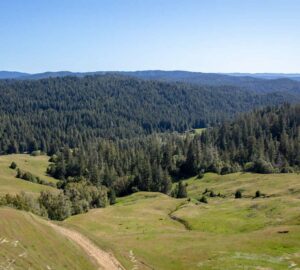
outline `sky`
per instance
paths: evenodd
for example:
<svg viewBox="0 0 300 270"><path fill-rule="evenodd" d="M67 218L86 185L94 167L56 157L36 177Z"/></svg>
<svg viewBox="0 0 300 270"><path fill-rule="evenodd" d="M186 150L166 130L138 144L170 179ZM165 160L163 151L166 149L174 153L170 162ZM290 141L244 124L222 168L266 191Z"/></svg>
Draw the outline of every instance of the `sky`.
<svg viewBox="0 0 300 270"><path fill-rule="evenodd" d="M0 70L14 70L32 73L65 70L82 72L93 71L125 71L158 69L163 70L184 70L204 72L250 72L254 73L265 72L300 73L300 0L294 0L42 0L0 0Z"/></svg>

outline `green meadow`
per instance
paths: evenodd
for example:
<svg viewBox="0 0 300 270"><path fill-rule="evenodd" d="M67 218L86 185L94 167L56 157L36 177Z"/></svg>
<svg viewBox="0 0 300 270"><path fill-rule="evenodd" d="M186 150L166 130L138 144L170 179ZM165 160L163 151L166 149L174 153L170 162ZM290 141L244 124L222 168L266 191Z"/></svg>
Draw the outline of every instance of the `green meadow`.
<svg viewBox="0 0 300 270"><path fill-rule="evenodd" d="M54 182L58 181L53 178L46 175L46 170L49 164L49 157L44 155L38 156L33 156L22 154L15 154L9 155L0 156L0 195L8 194L14 194L19 193L22 191L35 195L41 193L39 192L43 190L47 190L56 191L54 188L47 186L29 182L21 179L16 178L17 171L9 168L10 164L14 161L21 170L26 171L31 173L35 176L37 176L46 181L56 183Z"/></svg>
<svg viewBox="0 0 300 270"><path fill-rule="evenodd" d="M71 217L65 221L63 225L75 228L86 235L102 248L113 252L120 261L129 269L226 269L230 270L241 269L265 270L300 269L300 176L296 174L276 174L264 175L244 173L239 173L222 176L208 173L201 179L192 178L185 181L188 185L188 191L190 199L175 199L162 194L141 192L119 199L116 205L101 209L93 210L86 214ZM212 190L216 193L221 193L220 197L207 197L208 205L197 201L205 189ZM237 189L241 190L243 195L242 199L235 199L234 194ZM257 189L264 195L259 198L253 198Z"/></svg>

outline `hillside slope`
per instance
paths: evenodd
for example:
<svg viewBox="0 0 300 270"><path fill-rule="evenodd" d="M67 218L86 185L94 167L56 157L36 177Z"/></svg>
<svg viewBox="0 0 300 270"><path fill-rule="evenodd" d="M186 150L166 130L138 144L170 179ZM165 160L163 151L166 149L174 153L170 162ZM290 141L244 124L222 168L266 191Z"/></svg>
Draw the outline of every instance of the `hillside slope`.
<svg viewBox="0 0 300 270"><path fill-rule="evenodd" d="M104 209L93 210L86 214L71 217L64 222L66 226L70 226L89 236L102 248L111 249L120 261L129 269L170 269L233 270L246 269L253 270L262 269L285 270L289 268L296 269L300 262L300 226L299 213L300 176L296 174L276 175L278 174L264 175L245 173L237 173L224 176L213 174L206 174L202 180L194 178L188 180L188 192L191 196L191 200L171 198L165 195L157 193L136 193L130 196L119 199L117 204ZM223 197L208 197L208 204L199 203L196 199L200 199L205 189L213 190L221 193ZM234 199L234 192L240 188L243 192L243 199ZM259 198L253 198L257 190L266 195Z"/></svg>
<svg viewBox="0 0 300 270"><path fill-rule="evenodd" d="M44 180L48 182L56 183L58 181L51 177L50 177L45 174L47 166L51 163L48 163L49 157L45 156L40 156L34 157L29 155L23 154L16 154L12 155L8 155L0 156L0 195L11 194L16 194L22 191L35 195L37 195L43 190L49 190L55 192L57 190L52 187L29 182L21 179L16 178L16 170L9 168L10 164L14 161L20 169L29 172L35 176L37 176Z"/></svg>
<svg viewBox="0 0 300 270"><path fill-rule="evenodd" d="M72 148L100 137L111 138L129 138L154 132L175 131L183 131L193 128L199 128L216 124L225 119L231 118L240 112L248 111L254 108L266 105L279 104L286 102L296 102L300 97L287 93L272 93L264 94L252 93L235 86L197 86L181 83L173 84L154 81L147 81L119 76L89 76L82 78L68 77L29 81L0 81L0 153L12 153L28 151L39 149L49 153L54 153L63 145L68 145Z"/></svg>
<svg viewBox="0 0 300 270"><path fill-rule="evenodd" d="M0 269L11 270L22 270L26 269L39 270L43 269L48 270L64 269L65 270L94 270L97 268L90 261L90 260L81 249L59 233L47 225L45 221L31 214L7 208L0 208Z"/></svg>

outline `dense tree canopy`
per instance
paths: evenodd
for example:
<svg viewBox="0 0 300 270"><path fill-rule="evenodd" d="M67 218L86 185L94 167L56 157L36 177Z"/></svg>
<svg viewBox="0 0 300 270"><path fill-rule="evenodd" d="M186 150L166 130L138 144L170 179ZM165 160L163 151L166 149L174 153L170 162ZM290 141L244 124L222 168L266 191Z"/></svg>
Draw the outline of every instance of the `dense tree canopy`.
<svg viewBox="0 0 300 270"><path fill-rule="evenodd" d="M53 157L54 164L49 167L48 173L66 183L70 177L82 176L95 185L104 185L116 191L118 195L123 195L140 190L149 191L157 191L168 193L171 188L171 175L175 180L185 176L192 176L209 171L224 174L239 171L252 171L260 173L287 172L299 170L300 160L300 105L295 106L285 105L281 107L271 107L242 115L233 122L225 123L219 127L209 128L200 135L186 134L156 134L132 139L115 141L101 140L95 144L89 144L77 149L64 148L58 155Z"/></svg>
<svg viewBox="0 0 300 270"><path fill-rule="evenodd" d="M39 149L50 154L54 153L62 146L68 146L72 148L95 141L99 138L116 139L130 138L155 132L174 131L182 132L191 128L199 128L214 125L233 116L237 113L250 110L255 107L271 104L279 104L285 101L294 101L294 97L287 94L277 93L261 94L250 92L234 86L198 86L181 83L166 83L155 81L146 81L114 75L90 76L82 78L68 77L26 81L0 80L0 153L30 152Z"/></svg>

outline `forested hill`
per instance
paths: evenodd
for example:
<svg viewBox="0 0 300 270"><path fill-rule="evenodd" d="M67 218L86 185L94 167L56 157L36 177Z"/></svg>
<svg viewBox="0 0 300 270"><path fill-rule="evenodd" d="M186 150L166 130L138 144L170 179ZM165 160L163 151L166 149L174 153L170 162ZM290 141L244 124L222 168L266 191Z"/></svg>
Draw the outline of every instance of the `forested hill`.
<svg viewBox="0 0 300 270"><path fill-rule="evenodd" d="M249 74L245 74L240 76L214 73L186 72L188 71L163 71L156 70L152 71L146 71L124 72L120 73L137 78L154 80L158 80L168 82L180 82L189 83L197 85L209 85L213 86L228 85L234 86L246 89L250 91L261 93L280 92L291 93L295 93L300 94L300 86L299 77L294 76L290 75L282 76L274 74L273 78L261 75L261 76Z"/></svg>
<svg viewBox="0 0 300 270"><path fill-rule="evenodd" d="M131 193L138 190L168 192L171 186L169 174L175 179L179 177L201 175L205 172L212 172L224 174L240 171L251 171L260 173L289 172L300 170L300 105L291 106L287 104L280 107L269 107L244 114L237 119L228 123L224 123L218 127L210 128L198 135L166 134L154 135L127 140L115 141L101 140L96 144L88 143L76 151L65 148L52 158L54 164L49 168L48 173L55 177L61 179L66 185L74 177L84 178L95 185L101 184L113 189L120 195Z"/></svg>
<svg viewBox="0 0 300 270"><path fill-rule="evenodd" d="M0 79L33 80L71 76L76 77L81 77L97 75L120 75L147 80L156 80L164 82L177 82L188 83L198 85L221 86L227 85L234 86L246 89L246 90L260 93L281 92L296 94L294 93L300 94L300 74L280 74L264 73L258 74L236 73L228 74L195 72L183 71L173 71L151 70L145 70L143 71L121 71L117 72L111 71L81 72L60 71L54 72L48 72L32 74L17 72L0 71Z"/></svg>
<svg viewBox="0 0 300 270"><path fill-rule="evenodd" d="M200 128L215 124L240 112L247 111L260 106L275 104L280 104L286 101L293 102L297 101L297 95L279 93L257 94L232 86L199 86L181 83L174 84L155 81L148 81L112 75L103 76L88 76L83 78L73 77L51 78L39 80L0 80L0 153L9 153L29 151L39 149L52 154L62 145L67 145L73 148L83 143L99 138L130 138L137 135L168 131L182 131L192 128Z"/></svg>

